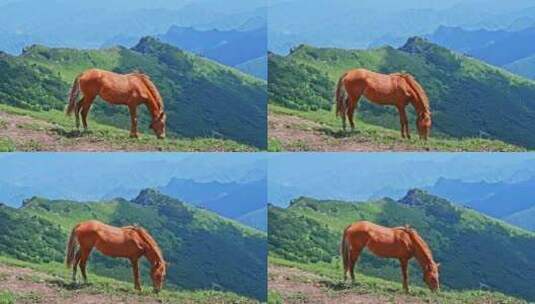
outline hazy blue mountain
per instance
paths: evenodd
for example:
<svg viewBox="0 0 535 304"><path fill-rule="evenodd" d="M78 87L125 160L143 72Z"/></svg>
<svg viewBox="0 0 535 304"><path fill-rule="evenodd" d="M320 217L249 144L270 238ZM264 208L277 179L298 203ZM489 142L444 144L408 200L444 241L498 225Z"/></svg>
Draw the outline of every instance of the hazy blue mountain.
<svg viewBox="0 0 535 304"><path fill-rule="evenodd" d="M535 207L535 177L528 180L514 183L500 182L489 183L487 182L468 182L457 180L440 179L434 186L427 188L428 191L436 195L447 198L457 203L461 203L478 211L493 217L505 219L514 214Z"/></svg>
<svg viewBox="0 0 535 304"><path fill-rule="evenodd" d="M521 75L528 78L535 79L535 54L532 55L528 57L526 57L505 65L504 68L505 68L510 71L519 75Z"/></svg>
<svg viewBox="0 0 535 304"><path fill-rule="evenodd" d="M208 30L200 30L190 27L173 26L164 34L158 36L160 40L182 49L187 50L229 66L239 67L243 71L263 79L266 79L264 71L267 71L267 28L265 23L257 28L242 30L220 30L216 29ZM252 24L246 24L242 27L249 28ZM252 20L250 23L256 22L256 20Z"/></svg>
<svg viewBox="0 0 535 304"><path fill-rule="evenodd" d="M260 154L206 153L171 153L157 154L129 153L125 154L107 153L88 154L66 153L59 157L54 153L19 153L0 155L1 166L0 175L0 202L16 207L20 206L22 199L38 196L54 199L66 199L85 201L116 198L116 197L133 198L141 189L149 187L155 188L166 185L173 178L191 179L201 183L217 182L226 183L234 182L243 184L262 179L266 177L266 163L264 157Z"/></svg>
<svg viewBox="0 0 535 304"><path fill-rule="evenodd" d="M525 27L534 21L535 2L528 0L509 1L491 0L443 1L407 1L380 0L378 1L320 0L312 2L304 0L294 0L290 1L277 1L271 4L269 18L269 50L279 53L285 53L291 48L303 43L319 46L350 48L365 48L371 45L399 43L393 46L400 46L409 36L430 34L441 25L471 28L501 29L510 28L520 29Z"/></svg>
<svg viewBox="0 0 535 304"><path fill-rule="evenodd" d="M528 230L535 231L535 206L532 207L510 215L504 218L505 221L509 223L523 228Z"/></svg>
<svg viewBox="0 0 535 304"><path fill-rule="evenodd" d="M290 200L302 196L312 196L321 199L366 200L370 198L380 198L392 195L398 197L409 189L415 187L425 188L433 186L440 178L473 182L481 181L517 183L535 178L535 162L530 154L489 154L485 153L465 154L414 154L410 153L359 155L340 153L327 153L298 155L290 154L275 155L269 159L268 196L268 202L278 206L286 206Z"/></svg>
<svg viewBox="0 0 535 304"><path fill-rule="evenodd" d="M20 45L39 44L56 47L97 48L119 37L128 37L133 41L143 36L164 33L171 25L190 26L205 29L217 28L223 30L249 26L266 17L265 1L257 0L252 1L240 0L221 1L207 0L194 1L190 0L180 0L176 1L164 0L149 1L145 0L91 1L78 0L74 1L64 0L43 1L35 0L0 1L0 50L16 53L21 51Z"/></svg>
<svg viewBox="0 0 535 304"><path fill-rule="evenodd" d="M493 30L479 29L481 30L467 30L457 27L441 27L428 37L431 41L451 49L468 54L491 64L499 66L503 66L528 57L535 55L535 45L531 42L535 40L535 26L517 31Z"/></svg>
<svg viewBox="0 0 535 304"><path fill-rule="evenodd" d="M265 210L267 202L267 195L266 178L243 183L229 182L199 182L189 179L184 179L174 178L166 185L158 189L163 193L182 200L190 202L198 206L212 211L222 216L241 221L246 224L257 223ZM256 224L262 226L262 223Z"/></svg>

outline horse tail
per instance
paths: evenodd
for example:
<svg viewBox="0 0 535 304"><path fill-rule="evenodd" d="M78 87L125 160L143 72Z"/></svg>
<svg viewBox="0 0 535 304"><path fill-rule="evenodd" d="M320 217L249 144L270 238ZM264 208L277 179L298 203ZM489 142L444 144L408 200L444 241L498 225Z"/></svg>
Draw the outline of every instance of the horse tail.
<svg viewBox="0 0 535 304"><path fill-rule="evenodd" d="M79 78L80 78L82 74L79 74L75 79L70 90L69 95L68 105L66 109L66 115L70 115L74 112L76 105L77 100L79 96L80 92Z"/></svg>
<svg viewBox="0 0 535 304"><path fill-rule="evenodd" d="M148 89L151 96L158 104L160 108L160 112L164 112L164 107L163 100L159 91L152 81L151 81L150 77L144 74L140 73L139 72L139 76L142 81Z"/></svg>
<svg viewBox="0 0 535 304"><path fill-rule="evenodd" d="M347 231L350 226L348 226L343 232L341 241L340 246L340 254L343 262L344 276L344 278L347 272L348 270L349 272L350 256L350 250L351 250L349 242L347 239Z"/></svg>
<svg viewBox="0 0 535 304"><path fill-rule="evenodd" d="M67 267L69 268L73 265L75 258L76 253L75 252L78 245L78 242L77 237L75 231L78 226L76 226L76 227L72 229L69 239L67 243L66 250L65 262Z"/></svg>
<svg viewBox="0 0 535 304"><path fill-rule="evenodd" d="M345 88L343 85L343 81L347 73L344 73L339 79L337 84L335 97L336 107L336 115L342 117L344 117L345 107L345 101L347 93Z"/></svg>
<svg viewBox="0 0 535 304"><path fill-rule="evenodd" d="M412 75L408 74L404 74L403 76L407 83L409 85L416 95L416 97L422 104L423 108L425 112L430 113L430 109L428 96L423 88L415 79Z"/></svg>

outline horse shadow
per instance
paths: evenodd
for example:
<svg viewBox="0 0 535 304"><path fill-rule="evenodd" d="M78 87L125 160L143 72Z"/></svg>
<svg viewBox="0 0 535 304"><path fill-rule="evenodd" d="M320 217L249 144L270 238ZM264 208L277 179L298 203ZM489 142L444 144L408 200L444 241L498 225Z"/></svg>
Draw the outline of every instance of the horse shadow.
<svg viewBox="0 0 535 304"><path fill-rule="evenodd" d="M326 288L327 288L334 291L338 291L349 290L355 287L361 285L357 282L351 283L352 282L336 281L324 280L320 280L318 283Z"/></svg>
<svg viewBox="0 0 535 304"><path fill-rule="evenodd" d="M68 282L62 279L49 279L51 280L47 280L47 283L51 285L55 285L57 287L61 289L72 291L76 290L80 290L91 286L93 284L89 283Z"/></svg>
<svg viewBox="0 0 535 304"><path fill-rule="evenodd" d="M322 133L331 137L341 139L345 138L349 138L357 134L361 132L357 130L349 131L345 131L341 129L334 130L330 128L325 127L321 127L317 129L317 130Z"/></svg>
<svg viewBox="0 0 535 304"><path fill-rule="evenodd" d="M85 131L82 131L74 129L70 131L68 131L60 127L55 127L57 128L53 128L50 130L61 136L67 138L79 138L84 136L85 135L89 135L93 133L93 132L89 130Z"/></svg>

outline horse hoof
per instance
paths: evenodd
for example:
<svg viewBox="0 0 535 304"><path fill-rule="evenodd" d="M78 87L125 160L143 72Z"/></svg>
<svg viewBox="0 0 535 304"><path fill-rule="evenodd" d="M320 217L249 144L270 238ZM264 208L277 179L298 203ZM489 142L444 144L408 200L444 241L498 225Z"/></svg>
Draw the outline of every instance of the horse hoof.
<svg viewBox="0 0 535 304"><path fill-rule="evenodd" d="M137 139L138 137L138 135L136 134L130 134L130 138L134 138Z"/></svg>

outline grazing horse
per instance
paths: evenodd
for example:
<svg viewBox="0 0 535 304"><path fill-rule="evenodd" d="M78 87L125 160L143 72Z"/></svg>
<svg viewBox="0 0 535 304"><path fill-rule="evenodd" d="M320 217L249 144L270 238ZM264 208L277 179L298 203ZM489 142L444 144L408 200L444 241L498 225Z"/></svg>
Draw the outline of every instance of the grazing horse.
<svg viewBox="0 0 535 304"><path fill-rule="evenodd" d="M131 117L131 124L130 137L138 138L137 127L137 108L141 103L146 105L152 117L152 122L150 126L154 131L157 137L161 139L165 137L165 126L166 118L162 98L158 90L148 76L139 72L123 75L107 71L96 69L90 69L76 76L69 94L69 102L65 113L70 116L74 111L76 118L76 127L79 128L79 116L81 113L83 126L87 131L87 115L94 100L98 95L104 100L111 104L119 104L128 106ZM76 102L81 91L83 98Z"/></svg>
<svg viewBox="0 0 535 304"><path fill-rule="evenodd" d="M347 279L347 272L350 272L351 279L354 281L354 268L363 249L366 247L377 256L385 258L394 258L399 259L401 265L404 291L408 294L408 264L410 259L415 257L422 269L423 275L423 280L432 291L437 291L439 288L439 268L440 264L435 263L430 249L426 243L415 230L407 226L403 227L389 228L381 226L365 221L360 221L348 226L343 233L340 248L340 252L342 257L344 270L344 280Z"/></svg>
<svg viewBox="0 0 535 304"><path fill-rule="evenodd" d="M343 129L346 130L346 115L350 123L352 130L354 130L354 124L353 119L354 113L358 108L359 100L363 94L370 101L382 105L393 105L397 107L400 116L401 130L402 139L406 137L410 139L410 135L407 116L405 108L410 102L415 109L418 117L416 124L420 138L424 140L428 138L432 124L430 107L428 98L423 88L411 75L404 73L398 73L386 75L377 73L364 69L354 69L343 74L339 79L336 90L336 115L342 117Z"/></svg>
<svg viewBox="0 0 535 304"><path fill-rule="evenodd" d="M86 269L86 265L91 252L94 247L104 255L112 257L120 257L130 259L133 270L135 289L141 290L139 270L139 259L144 255L151 265L151 276L153 283L154 291L157 292L162 288L166 273L166 264L159 246L146 230L138 226L116 227L110 226L98 221L92 220L83 222L75 226L71 233L67 244L65 261L67 266L73 268L72 280L76 282L76 275L78 265L79 266L85 283L87 282Z"/></svg>

